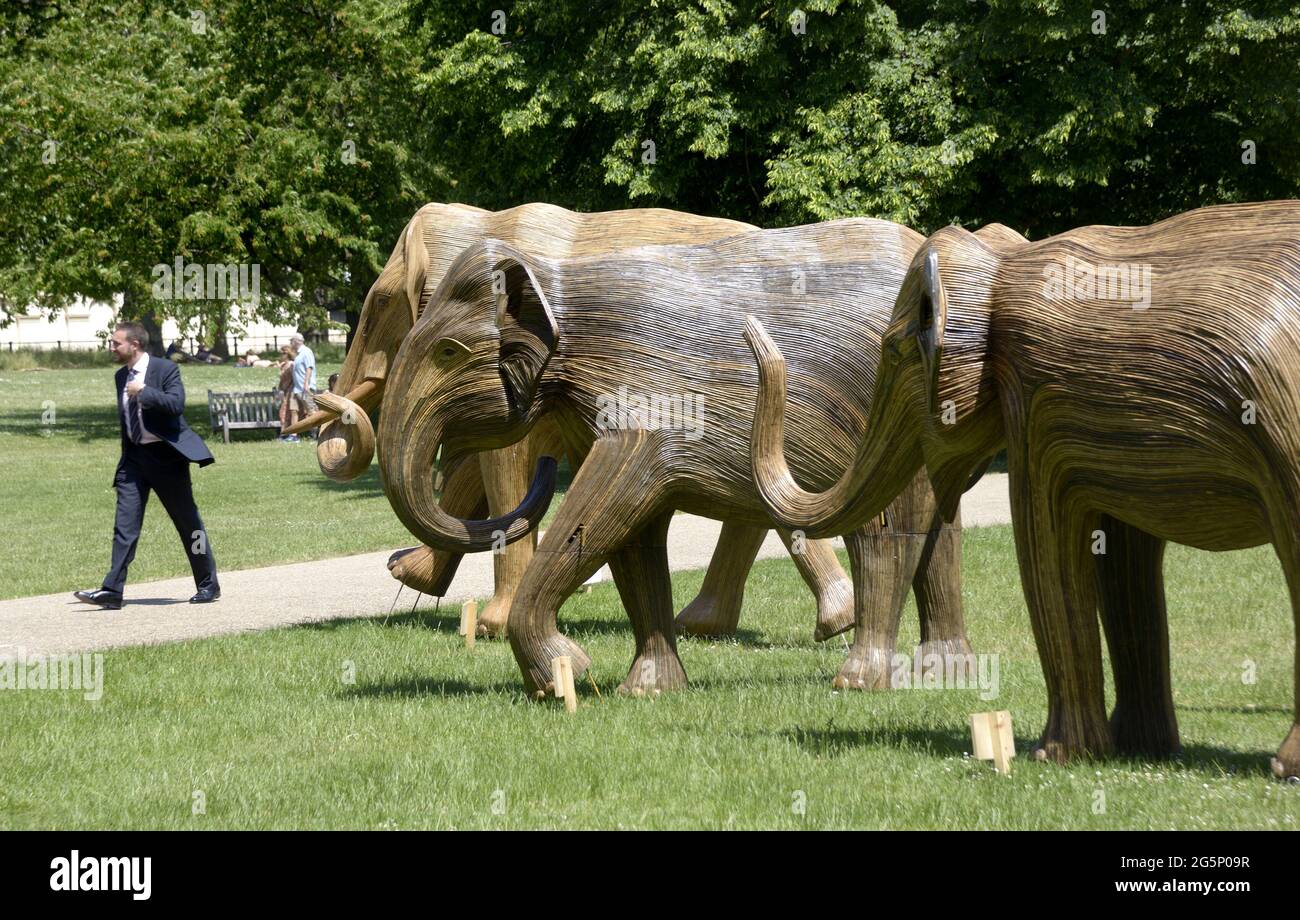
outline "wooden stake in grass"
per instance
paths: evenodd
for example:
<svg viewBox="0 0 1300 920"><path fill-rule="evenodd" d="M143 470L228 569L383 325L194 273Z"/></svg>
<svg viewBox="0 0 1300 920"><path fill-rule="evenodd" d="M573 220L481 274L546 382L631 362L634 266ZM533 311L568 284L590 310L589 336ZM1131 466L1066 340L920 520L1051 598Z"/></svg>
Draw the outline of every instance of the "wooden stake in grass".
<svg viewBox="0 0 1300 920"><path fill-rule="evenodd" d="M465 647L471 650L475 648L477 606L475 600L471 599L465 602L462 609L460 633L465 636Z"/></svg>
<svg viewBox="0 0 1300 920"><path fill-rule="evenodd" d="M974 757L979 760L992 760L998 774L1009 775L1011 768L1011 761L1015 753L1011 717L1009 711L995 711L983 713L972 714L971 719L972 744Z"/></svg>
<svg viewBox="0 0 1300 920"><path fill-rule="evenodd" d="M557 699L564 698L566 711L575 714L577 707L576 691L572 666L572 660L570 656L559 656L552 659L552 672L555 694Z"/></svg>

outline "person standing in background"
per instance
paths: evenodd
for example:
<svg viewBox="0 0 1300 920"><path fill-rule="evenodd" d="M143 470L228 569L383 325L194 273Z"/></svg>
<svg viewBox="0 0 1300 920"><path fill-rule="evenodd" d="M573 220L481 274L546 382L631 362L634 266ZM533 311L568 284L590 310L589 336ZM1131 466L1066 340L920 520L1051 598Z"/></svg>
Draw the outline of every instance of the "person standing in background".
<svg viewBox="0 0 1300 920"><path fill-rule="evenodd" d="M290 345L280 346L280 354L277 365L280 372L277 388L281 394L279 412L281 432L290 425L290 412L293 394L293 365L294 357ZM299 440L296 435L282 435L277 440L295 442Z"/></svg>
<svg viewBox="0 0 1300 920"><path fill-rule="evenodd" d="M296 423L300 418L304 418L316 410L312 389L316 374L316 364L313 351L308 347L300 333L295 333L290 338L290 345L294 353L293 374L293 390L290 408L290 425Z"/></svg>

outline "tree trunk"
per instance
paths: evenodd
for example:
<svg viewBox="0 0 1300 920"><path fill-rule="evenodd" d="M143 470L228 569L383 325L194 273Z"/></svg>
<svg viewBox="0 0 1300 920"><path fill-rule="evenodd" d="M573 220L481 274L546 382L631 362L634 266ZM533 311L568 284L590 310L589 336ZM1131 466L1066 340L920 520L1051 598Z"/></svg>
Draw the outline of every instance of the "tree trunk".
<svg viewBox="0 0 1300 920"><path fill-rule="evenodd" d="M162 329L160 323L151 309L141 310L135 297L132 292L126 290L123 294L123 302L120 317L123 321L132 320L140 322L148 333L149 339L148 353L152 356L164 356L165 348L162 338Z"/></svg>
<svg viewBox="0 0 1300 920"><path fill-rule="evenodd" d="M223 302L220 306L214 322L213 343L211 347L212 352L224 361L230 358L229 342L227 334L229 319L229 305Z"/></svg>
<svg viewBox="0 0 1300 920"><path fill-rule="evenodd" d="M359 326L361 315L359 311L347 310L345 313L345 320L349 328L347 334L345 346L345 353L351 349L353 341Z"/></svg>

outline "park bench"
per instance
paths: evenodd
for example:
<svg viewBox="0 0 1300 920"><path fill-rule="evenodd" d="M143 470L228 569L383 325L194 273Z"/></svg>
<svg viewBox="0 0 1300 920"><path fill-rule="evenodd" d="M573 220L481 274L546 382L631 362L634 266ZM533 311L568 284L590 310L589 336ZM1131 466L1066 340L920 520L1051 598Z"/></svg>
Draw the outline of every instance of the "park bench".
<svg viewBox="0 0 1300 920"><path fill-rule="evenodd" d="M230 443L230 430L243 429L280 428L279 411L283 393L278 390L246 392L216 392L208 390L208 404L211 428L215 432L218 428L222 431L224 443Z"/></svg>

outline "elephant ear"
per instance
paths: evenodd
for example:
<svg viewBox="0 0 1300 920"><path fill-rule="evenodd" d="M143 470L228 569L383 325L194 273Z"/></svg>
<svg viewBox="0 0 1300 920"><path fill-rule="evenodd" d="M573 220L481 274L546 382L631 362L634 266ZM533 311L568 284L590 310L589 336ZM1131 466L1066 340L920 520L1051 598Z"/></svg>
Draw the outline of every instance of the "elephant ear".
<svg viewBox="0 0 1300 920"><path fill-rule="evenodd" d="M521 254L505 257L495 264L492 271L493 289L496 299L496 322L500 335L500 373L513 411L525 412L535 396L541 376L559 344L559 328L547 298L532 269Z"/></svg>
<svg viewBox="0 0 1300 920"><path fill-rule="evenodd" d="M938 412L938 372L943 350L943 342L947 309L946 297L940 273L938 252L931 247L926 254L922 268L922 286L915 333L927 391L927 403L931 414Z"/></svg>
<svg viewBox="0 0 1300 920"><path fill-rule="evenodd" d="M432 278L430 274L431 261L425 240L425 225L427 220L422 210L408 223L403 241L403 250L405 274L404 288L412 326L419 320L433 292Z"/></svg>

